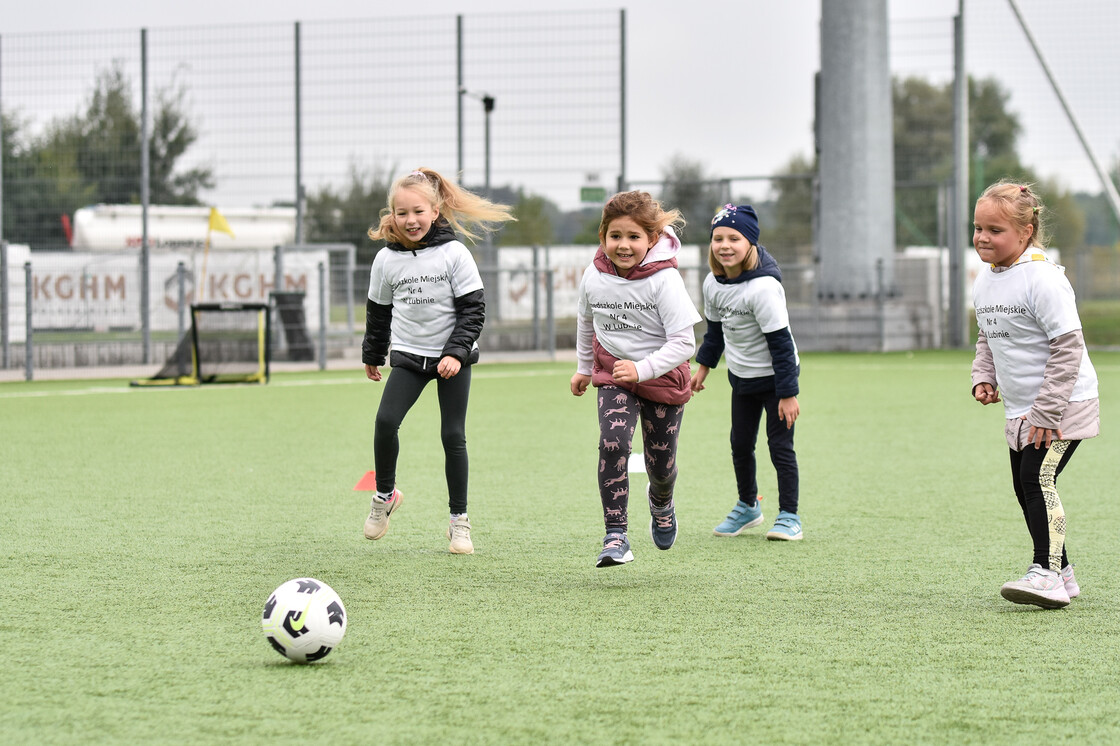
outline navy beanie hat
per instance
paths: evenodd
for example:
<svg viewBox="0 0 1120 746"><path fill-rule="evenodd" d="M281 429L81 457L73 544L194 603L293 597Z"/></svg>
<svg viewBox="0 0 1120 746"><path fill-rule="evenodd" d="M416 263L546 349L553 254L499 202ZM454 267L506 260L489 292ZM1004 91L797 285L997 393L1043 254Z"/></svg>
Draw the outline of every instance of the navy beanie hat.
<svg viewBox="0 0 1120 746"><path fill-rule="evenodd" d="M714 232L716 227L730 227L741 233L751 244L758 245L760 232L757 214L751 205L742 205L738 206L727 204L716 213L711 223L710 237Z"/></svg>

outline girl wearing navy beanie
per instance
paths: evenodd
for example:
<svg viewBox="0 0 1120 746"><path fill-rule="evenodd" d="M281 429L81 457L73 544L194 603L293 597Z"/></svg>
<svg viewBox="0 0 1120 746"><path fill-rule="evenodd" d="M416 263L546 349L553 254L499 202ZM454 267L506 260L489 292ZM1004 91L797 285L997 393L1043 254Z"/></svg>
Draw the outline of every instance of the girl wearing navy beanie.
<svg viewBox="0 0 1120 746"><path fill-rule="evenodd" d="M711 272L703 283L704 314L709 325L696 358L699 368L690 380L693 392L702 391L708 373L725 355L732 392L731 411L731 449L739 499L727 517L713 530L717 536L735 536L763 522L756 477L755 445L763 411L766 415L766 430L770 458L777 473L779 513L766 539L792 541L804 538L799 511L799 474L794 445L794 424L799 415L798 393L799 357L791 331L779 266L758 242L760 233L757 215L751 205L728 205L720 209L712 220L709 265Z"/></svg>

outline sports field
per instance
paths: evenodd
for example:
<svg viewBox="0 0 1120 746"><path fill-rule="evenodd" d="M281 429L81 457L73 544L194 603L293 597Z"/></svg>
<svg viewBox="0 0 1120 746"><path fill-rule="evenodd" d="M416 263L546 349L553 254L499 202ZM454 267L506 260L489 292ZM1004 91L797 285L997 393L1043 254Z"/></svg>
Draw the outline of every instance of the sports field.
<svg viewBox="0 0 1120 746"><path fill-rule="evenodd" d="M0 632L0 742L15 744L814 743L1103 743L1120 741L1120 541L1115 401L1120 401L1120 353L1096 353L1106 435L1082 445L1059 482L1069 521L1069 548L1084 594L1062 611L1015 606L999 598L999 585L1023 573L1030 559L1028 535L1011 490L999 407L982 408L970 398L968 351L878 355L805 354L797 431L805 541L768 543L762 536L777 511L774 476L763 447L760 483L767 523L733 539L710 533L734 503L726 379L721 368L685 410L676 501L682 533L670 552L653 548L643 498L631 502L634 563L596 570L603 528L595 480L597 432L593 401L568 394L570 363L476 366L468 426L474 556L449 556L444 532L447 510L434 386L404 421L399 472L405 499L385 539L371 543L361 536L369 495L350 489L372 465L372 421L381 389L359 371L275 375L270 385L139 391L118 380L0 384L0 564L6 583ZM320 578L340 593L349 614L347 637L325 661L312 666L291 665L270 648L258 626L264 600L279 583L300 575Z"/></svg>

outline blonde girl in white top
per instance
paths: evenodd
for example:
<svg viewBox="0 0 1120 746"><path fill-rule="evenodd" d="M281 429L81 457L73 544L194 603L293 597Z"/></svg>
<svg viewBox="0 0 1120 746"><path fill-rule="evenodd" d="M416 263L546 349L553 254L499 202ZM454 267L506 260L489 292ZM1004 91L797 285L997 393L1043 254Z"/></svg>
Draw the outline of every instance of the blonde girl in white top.
<svg viewBox="0 0 1120 746"><path fill-rule="evenodd" d="M971 376L973 397L983 405L1004 402L1006 439L1010 452L1013 487L1023 513L1033 544L1032 561L1024 577L1002 585L1001 595L1011 602L1061 609L1080 593L1065 546L1065 509L1057 491L1057 479L1082 440L1099 435L1099 406L1096 375L1087 351L1072 288L1062 269L1045 253L1041 203L1031 186L1004 181L988 187L975 204L973 247L988 266L978 276L972 293L979 333Z"/></svg>

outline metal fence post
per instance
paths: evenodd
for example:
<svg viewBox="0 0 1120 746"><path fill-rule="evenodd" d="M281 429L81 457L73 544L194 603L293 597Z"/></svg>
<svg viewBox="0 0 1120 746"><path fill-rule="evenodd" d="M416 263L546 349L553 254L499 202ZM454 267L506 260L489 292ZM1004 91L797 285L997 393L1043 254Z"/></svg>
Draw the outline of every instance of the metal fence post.
<svg viewBox="0 0 1120 746"><path fill-rule="evenodd" d="M279 245L274 247L274 283L273 292L278 293L284 291L283 246ZM270 303L270 307L269 311L270 315L277 310L277 318L273 319L277 322L271 325L273 338L272 343L272 350L277 353L283 348L284 336L282 330L282 325L278 316L278 310L274 304Z"/></svg>
<svg viewBox="0 0 1120 746"><path fill-rule="evenodd" d="M0 241L0 348L2 348L2 363L0 369L6 369L10 366L9 303L8 260L8 245L6 241Z"/></svg>
<svg viewBox="0 0 1120 746"><path fill-rule="evenodd" d="M345 283L347 303L346 301L347 317L347 331L353 335L355 328L354 289L354 276L356 269L356 247L351 244L347 245L346 258L346 278Z"/></svg>
<svg viewBox="0 0 1120 746"><path fill-rule="evenodd" d="M322 370L326 369L327 311L328 307L326 295L326 271L324 262L318 262L318 269L319 291L319 369Z"/></svg>
<svg viewBox="0 0 1120 746"><path fill-rule="evenodd" d="M176 272L178 299L177 303L178 317L178 337L181 339L185 333L186 328L185 319L185 263L182 261L178 261Z"/></svg>
<svg viewBox="0 0 1120 746"><path fill-rule="evenodd" d="M627 147L626 133L627 129L626 104L627 94L626 81L627 77L626 54L626 9L619 9L619 137L619 160L618 191L626 191L628 186L627 163L626 159Z"/></svg>
<svg viewBox="0 0 1120 746"><path fill-rule="evenodd" d="M284 286L283 251L283 246L278 245L274 247L274 285L273 290L277 292L284 292Z"/></svg>
<svg viewBox="0 0 1120 746"><path fill-rule="evenodd" d="M540 283L543 277L540 273L539 252L539 248L535 243L532 247L532 272L531 276L532 292L532 312L533 316L532 327L532 349L535 350L541 349L540 338Z"/></svg>
<svg viewBox="0 0 1120 746"><path fill-rule="evenodd" d="M550 266L544 269L546 282L546 308L547 328L548 350L552 359L555 359L556 351L556 331L554 301L553 283L553 271Z"/></svg>
<svg viewBox="0 0 1120 746"><path fill-rule="evenodd" d="M24 265L25 277L25 361L25 378L28 382L33 380L33 365L32 302L33 289L32 268L31 262L27 261Z"/></svg>
<svg viewBox="0 0 1120 746"><path fill-rule="evenodd" d="M886 352L886 323L885 316L886 312L884 280L884 261L882 257L878 257L875 262L876 282L876 306L878 330L879 352Z"/></svg>
<svg viewBox="0 0 1120 746"><path fill-rule="evenodd" d="M4 203L3 196L4 192L3 183L3 178L0 178L0 237L4 236ZM4 124L2 116L0 116L0 176L3 172L4 130ZM3 97L0 93L0 114L3 114ZM0 55L0 73L3 72L2 61L2 55ZM7 366L6 362L7 358L5 354L5 369ZM0 82L4 75L0 74ZM5 353L8 352L5 346ZM0 41L2 41L2 36L0 36Z"/></svg>
<svg viewBox="0 0 1120 746"><path fill-rule="evenodd" d="M142 211L142 235L140 257L140 313L142 344L142 360L144 364L150 364L152 360L151 277L151 250L149 236L150 178L150 138L148 100L148 56L147 29L143 28L140 35L141 93L141 119L140 188Z"/></svg>
<svg viewBox="0 0 1120 746"><path fill-rule="evenodd" d="M294 111L295 169L296 229L295 242L302 245L305 240L305 200L302 169L302 113L301 24L297 20L294 25Z"/></svg>
<svg viewBox="0 0 1120 746"><path fill-rule="evenodd" d="M464 132L463 109L463 98L465 94L463 70L463 14L456 14L456 72L457 110L456 120L457 140L457 179L461 182L464 170Z"/></svg>
<svg viewBox="0 0 1120 746"><path fill-rule="evenodd" d="M184 356L179 355L179 346L182 342L186 331L185 315L186 311L185 306L185 263L179 260L176 271L178 292L177 310L178 312L178 332L176 345L174 354L177 360L177 372L180 377L186 375Z"/></svg>

